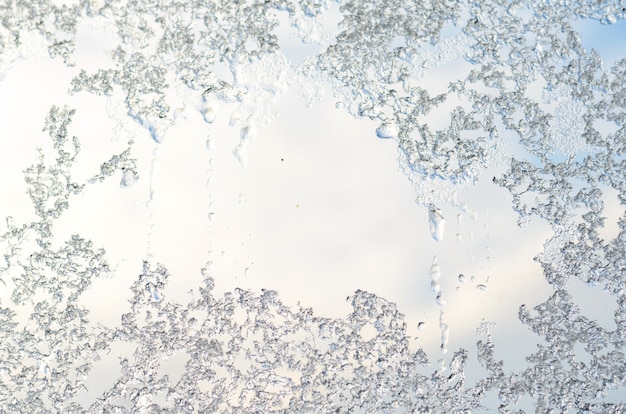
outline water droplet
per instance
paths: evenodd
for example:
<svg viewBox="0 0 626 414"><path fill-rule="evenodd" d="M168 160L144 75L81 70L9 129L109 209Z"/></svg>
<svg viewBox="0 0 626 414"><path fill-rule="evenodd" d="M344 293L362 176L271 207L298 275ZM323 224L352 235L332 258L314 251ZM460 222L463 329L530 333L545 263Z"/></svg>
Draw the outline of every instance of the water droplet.
<svg viewBox="0 0 626 414"><path fill-rule="evenodd" d="M466 278L464 274L459 274L458 279L459 282L462 283L466 280Z"/></svg>
<svg viewBox="0 0 626 414"><path fill-rule="evenodd" d="M233 154L238 162L239 162L241 166L245 168L247 163L247 156L245 153L245 148L243 144L239 144L233 151Z"/></svg>
<svg viewBox="0 0 626 414"><path fill-rule="evenodd" d="M476 286L476 289L481 291L485 291L487 290L487 286L483 284L480 284Z"/></svg>
<svg viewBox="0 0 626 414"><path fill-rule="evenodd" d="M435 255L434 254L430 270L431 277L435 275L436 274L440 275L440 268L438 264L438 257Z"/></svg>
<svg viewBox="0 0 626 414"><path fill-rule="evenodd" d="M419 322L417 326L418 331L422 331L424 328L426 323L422 321L423 322Z"/></svg>
<svg viewBox="0 0 626 414"><path fill-rule="evenodd" d="M439 209L432 205L431 205L429 209L429 217L430 231L433 239L437 241L441 241L443 237L444 230L445 220Z"/></svg>
<svg viewBox="0 0 626 414"><path fill-rule="evenodd" d="M134 170L124 169L123 171L122 178L120 182L120 186L124 188L129 187L135 184L138 180L138 176L136 172Z"/></svg>
<svg viewBox="0 0 626 414"><path fill-rule="evenodd" d="M376 130L376 134L378 138L384 139L388 139L397 137L397 130L395 126L389 123L382 123Z"/></svg>
<svg viewBox="0 0 626 414"><path fill-rule="evenodd" d="M212 123L215 121L217 113L217 109L210 105L205 107L200 111L203 118L206 123Z"/></svg>
<svg viewBox="0 0 626 414"><path fill-rule="evenodd" d="M446 302L446 301L442 294L440 293L439 293L436 298L436 303L440 306L445 306Z"/></svg>
<svg viewBox="0 0 626 414"><path fill-rule="evenodd" d="M212 138L209 136L208 136L205 142L205 146L207 150L211 150L212 148Z"/></svg>
<svg viewBox="0 0 626 414"><path fill-rule="evenodd" d="M604 24L612 25L616 23L617 21L617 19L615 15L607 15L609 16L605 16L601 19L601 23Z"/></svg>

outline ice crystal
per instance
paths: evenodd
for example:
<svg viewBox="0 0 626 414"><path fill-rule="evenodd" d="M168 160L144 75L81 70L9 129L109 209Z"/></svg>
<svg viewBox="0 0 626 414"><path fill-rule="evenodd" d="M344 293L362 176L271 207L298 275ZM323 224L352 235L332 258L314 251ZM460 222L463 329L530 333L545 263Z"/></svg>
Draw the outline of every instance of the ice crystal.
<svg viewBox="0 0 626 414"><path fill-rule="evenodd" d="M401 167L415 187L418 201L427 209L431 236L442 241L446 206L464 209L457 199L458 190L473 185L496 160L503 141L521 145L524 154L512 153L506 169L492 180L509 192L521 226L533 218L546 222L554 232L535 258L555 292L532 310L524 304L519 310L519 318L538 337L535 351L526 357L527 367L513 372L496 359L497 344L490 335L488 322L480 325L476 356L485 373L474 384L465 384L467 360L475 354L463 348L431 374L425 351L411 350L404 317L394 304L360 289L350 297L352 312L345 318L318 318L311 309L288 307L279 300L277 291L252 292L239 289L218 298L209 267L201 270L203 283L185 304L166 297L166 288L172 276L165 267L145 257L141 274L135 276L128 308L118 326L108 327L89 320L90 311L78 299L98 279L110 273L105 248L78 234L59 242L53 236L55 223L86 187L96 189L115 174L124 188L140 180L129 138L127 149L92 166L93 175L83 182L71 176L83 141L89 138L70 136L68 129L77 110L53 106L43 124L55 152L52 158L41 150L37 161L23 172L36 219L20 224L8 216L5 234L0 235L5 264L0 268L0 276L11 302L0 306L0 412L467 412L484 408L513 412L520 398L530 398L536 411L623 412L625 401L606 401L608 392L626 386L626 214L618 218L619 234L607 241L599 235L605 223L603 189L617 191L621 206L626 205L626 57L607 70L596 52L584 49L572 23L585 18L612 25L626 17L626 9L614 2L339 0L342 18L336 36L323 31L321 20L331 5L329 1L83 1L61 7L48 0L9 1L0 7L0 71L4 72L30 46L23 39L40 38L49 56L73 66L77 25L99 18L111 23L119 45L110 51L111 66L91 71L78 67L68 90L106 97L121 95L125 113L161 144L168 128L177 122L171 95L178 93L211 124L220 104L233 104L231 124L242 130L235 154L245 164L245 146L255 132L272 120L272 104L283 93L289 77L306 78L314 84L313 95L326 82L338 100L338 106L358 118L367 118L378 122L372 135L397 142ZM616 305L613 330L585 316L568 290L572 277L595 289L603 289ZM119 378L91 402L80 397L95 363L120 343L132 346L135 353L119 359ZM277 13L286 13L303 42L317 42L324 47L295 68L280 50ZM436 258L431 267L431 284L440 308L442 350L447 351L449 328L444 317L443 275ZM463 60L466 72L452 76L446 91L432 91L424 79L455 60ZM184 370L178 379L163 374L160 368L169 357L182 356ZM430 117L440 108L448 108L449 124L441 129L431 126ZM498 407L485 407L488 392L498 394ZM595 120L616 126L615 132L598 131ZM580 361L579 343L588 359Z"/></svg>

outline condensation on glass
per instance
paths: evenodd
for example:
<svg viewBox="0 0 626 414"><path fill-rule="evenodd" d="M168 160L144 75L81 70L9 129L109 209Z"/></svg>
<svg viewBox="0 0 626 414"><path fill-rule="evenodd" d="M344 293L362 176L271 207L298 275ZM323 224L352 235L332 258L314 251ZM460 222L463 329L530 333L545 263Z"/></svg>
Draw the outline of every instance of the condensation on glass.
<svg viewBox="0 0 626 414"><path fill-rule="evenodd" d="M493 0L483 2L354 0L184 1L16 1L0 5L1 71L6 72L25 53L45 53L76 71L68 86L68 94L88 93L98 97L122 96L115 111L145 129L158 144L179 117L175 100L194 107L208 124L215 122L221 105L231 105L230 124L240 130L240 143L232 152L244 166L248 158L246 149L255 132L272 122L272 104L283 91L288 76L312 106L329 86L340 110L376 123L371 136L396 142L400 165L427 214L431 237L438 242L453 236L455 217L446 217L446 211L471 212L472 207L457 201L458 191L472 187L495 164L502 166L492 184L506 190L521 227L539 219L549 225L551 234L535 258L552 290L538 306L520 306L518 318L535 336L537 346L527 352L525 367L512 370L496 357L499 349L490 332L489 314L477 329L474 349L446 349L449 331L442 309L440 323L442 348L452 356L435 365L423 350L411 347L404 316L394 303L360 289L348 299L353 309L347 318L318 317L311 309L284 306L277 292L236 290L215 296L210 265L200 270L203 282L182 302L167 299L163 290L176 279L149 251L142 257L143 271L132 282L129 309L113 327L91 321L89 307L80 299L96 281L113 273L106 250L79 233L54 243L55 224L78 196L114 179L122 192L146 178L137 171L136 137L118 129L115 139L126 146L119 153L96 161L91 177L73 177L73 167L89 137L67 133L79 109L55 103L45 119L35 119L49 136L48 148L24 172L24 185L36 214L29 222L8 217L0 239L2 295L0 317L0 413L49 412L387 412L470 412L482 409L587 412L624 412L626 407L618 392L626 385L626 303L624 288L626 273L626 129L626 59L618 59L606 68L599 54L583 46L575 22L586 20L605 25L621 25L626 9L615 2L557 2ZM97 23L114 39L108 66L83 68L74 63L78 27ZM608 328L585 314L569 289L574 279L606 293ZM103 391L85 398L95 364L122 346L129 356L115 361L115 379ZM277 33L283 19L303 46L318 45L317 51L296 64L286 56ZM432 92L420 81L453 61L460 61L465 70L447 75L444 91ZM616 233L604 238L606 194L617 195L621 212ZM433 258L429 281L437 304L445 310L438 257ZM166 359L176 357L181 370L174 378L162 373ZM450 122L440 127L430 122L431 114L444 107ZM331 11L339 16L337 28L323 22ZM476 290L489 292L488 283L476 282ZM453 277L468 284L469 271Z"/></svg>

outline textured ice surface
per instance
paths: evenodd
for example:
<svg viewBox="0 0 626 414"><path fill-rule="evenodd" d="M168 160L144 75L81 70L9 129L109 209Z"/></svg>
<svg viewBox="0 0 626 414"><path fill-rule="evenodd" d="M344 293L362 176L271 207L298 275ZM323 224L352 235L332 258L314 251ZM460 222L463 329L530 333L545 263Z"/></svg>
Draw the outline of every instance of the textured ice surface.
<svg viewBox="0 0 626 414"><path fill-rule="evenodd" d="M345 318L320 318L311 309L285 307L274 292L232 291L219 298L214 292L210 266L200 270L203 282L185 302L168 299L164 292L174 275L148 255L133 259L144 263L141 274L132 276L130 307L115 328L92 321L80 298L96 280L111 274L106 249L78 233L60 242L54 238L55 224L81 192L103 190L106 180L117 180L118 191L129 191L137 180L134 138L118 128L116 139L128 143L127 148L96 161L91 178L78 180L71 173L88 138L67 133L78 108L53 105L42 122L51 149L24 171L25 185L36 216L21 223L8 216L0 240L3 256L0 272L3 292L0 314L0 412L468 412L485 408L514 412L519 401L531 400L534 412L623 412L626 377L626 303L624 288L626 273L626 157L626 57L605 68L597 52L585 49L572 24L580 18L613 25L625 18L626 10L615 2L466 1L340 1L340 26L327 31L322 21L331 1L81 1L60 6L46 0L5 2L0 8L0 74L5 74L21 55L44 53L77 70L68 88L72 94L86 92L107 100L112 119L131 118L161 144L186 106L197 109L208 123L214 122L220 105L231 105L230 124L241 131L235 154L245 165L246 149L256 130L273 120L272 104L290 82L303 84L310 103L326 83L342 110L379 123L371 134L397 142L400 165L415 188L417 201L427 209L432 238L443 240L443 207L465 211L457 192L472 185L499 159L495 154L517 144L521 151L510 151L506 168L492 182L508 191L521 226L538 219L550 225L553 234L535 257L554 292L536 307L520 306L518 319L536 335L536 349L528 352L525 368L513 370L500 360L486 320L480 327L476 350L458 349L433 372L423 350L411 350L404 317L392 302L360 290L349 298L353 311ZM116 42L109 64L97 69L74 67L77 26L98 22ZM569 290L572 277L604 293L614 312L608 327L585 315ZM283 54L277 37L278 13L285 13L301 40L324 46L295 68ZM113 382L91 399L84 397L94 365L117 345L133 348L132 355L119 359ZM599 237L606 221L603 192L607 188L616 193L622 208L614 238ZM448 351L449 327L445 320L441 270L436 259L431 268L432 287L440 308L441 350ZM447 73L447 90L433 91L431 82L457 59L463 64ZM468 360L475 358L482 366L471 385L464 382ZM176 377L163 374L161 368L173 357L185 368ZM436 128L431 116L446 107L447 126ZM609 123L612 132L596 129L598 122Z"/></svg>

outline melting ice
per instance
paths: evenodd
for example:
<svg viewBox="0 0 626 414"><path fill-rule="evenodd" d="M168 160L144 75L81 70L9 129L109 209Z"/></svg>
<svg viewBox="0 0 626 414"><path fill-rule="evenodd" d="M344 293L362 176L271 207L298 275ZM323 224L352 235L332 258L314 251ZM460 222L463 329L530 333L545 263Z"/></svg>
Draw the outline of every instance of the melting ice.
<svg viewBox="0 0 626 414"><path fill-rule="evenodd" d="M607 241L598 236L605 223L602 187L626 195L624 127L626 116L626 59L606 69L597 54L584 48L572 23L581 18L616 25L626 18L626 10L609 2L558 2L491 0L480 3L439 1L423 2L339 1L340 24L331 35L319 28L333 1L159 2L76 2L71 7L46 0L14 2L3 9L0 60L3 72L33 44L43 45L46 56L72 67L79 24L102 23L119 44L108 53L112 60L98 70L78 68L68 86L71 94L85 93L121 107L112 113L135 122L158 144L177 119L173 97L180 96L191 106L201 101L200 114L209 125L217 119L217 103L233 110L234 127L241 128L241 139L234 153L244 165L250 125L261 128L273 120L272 105L297 76L315 87L328 86L341 109L360 119L383 121L373 133L398 145L402 167L427 211L432 239L442 242L445 222L441 208L457 205L458 190L473 185L492 164L497 141L506 135L520 150L511 154L505 170L489 180L510 194L511 208L524 220L534 218L548 224L553 233L535 259L553 293L517 310L520 322L536 336L536 346L525 350L525 366L517 370L496 359L498 344L483 322L474 349L455 349L433 373L425 351L412 349L403 314L394 303L360 289L348 298L352 309L347 317L322 318L309 309L286 307L275 291L215 293L211 269L197 269L203 279L183 304L163 294L173 276L165 266L141 257L132 258L143 265L140 275L116 275L129 282L129 306L114 327L92 321L82 297L96 280L112 276L107 249L83 234L55 237L55 223L84 190L105 192L103 183L120 171L122 188L136 183L138 158L153 156L138 153L140 135L116 128L117 140L128 143L113 154L95 154L87 180L74 173L90 137L71 135L74 109L53 104L42 123L53 155L41 153L24 172L24 191L31 199L33 216L22 221L7 217L0 240L4 260L0 273L5 288L0 309L0 374L0 412L356 412L468 412L485 409L514 412L525 399L533 412L625 412L626 362L626 301L624 297L626 215L618 217L619 234ZM318 53L293 67L279 45L277 14L285 17L301 41L325 40ZM570 292L574 277L602 293L613 308L605 325L586 315ZM114 360L114 379L87 398L85 391L96 365L119 345L136 351ZM442 352L448 352L455 333L445 319L441 269L434 259L429 278L438 303ZM429 116L453 102L447 127L429 125ZM179 376L163 375L162 364L176 354L182 359ZM463 382L472 359L483 366L472 384ZM432 92L428 81L442 75L449 76L444 92ZM468 71L449 73L440 67L462 58ZM531 86L544 85L540 94L557 103L538 102ZM594 120L615 126L613 132L597 131ZM565 154L563 161L551 156L557 149Z"/></svg>

